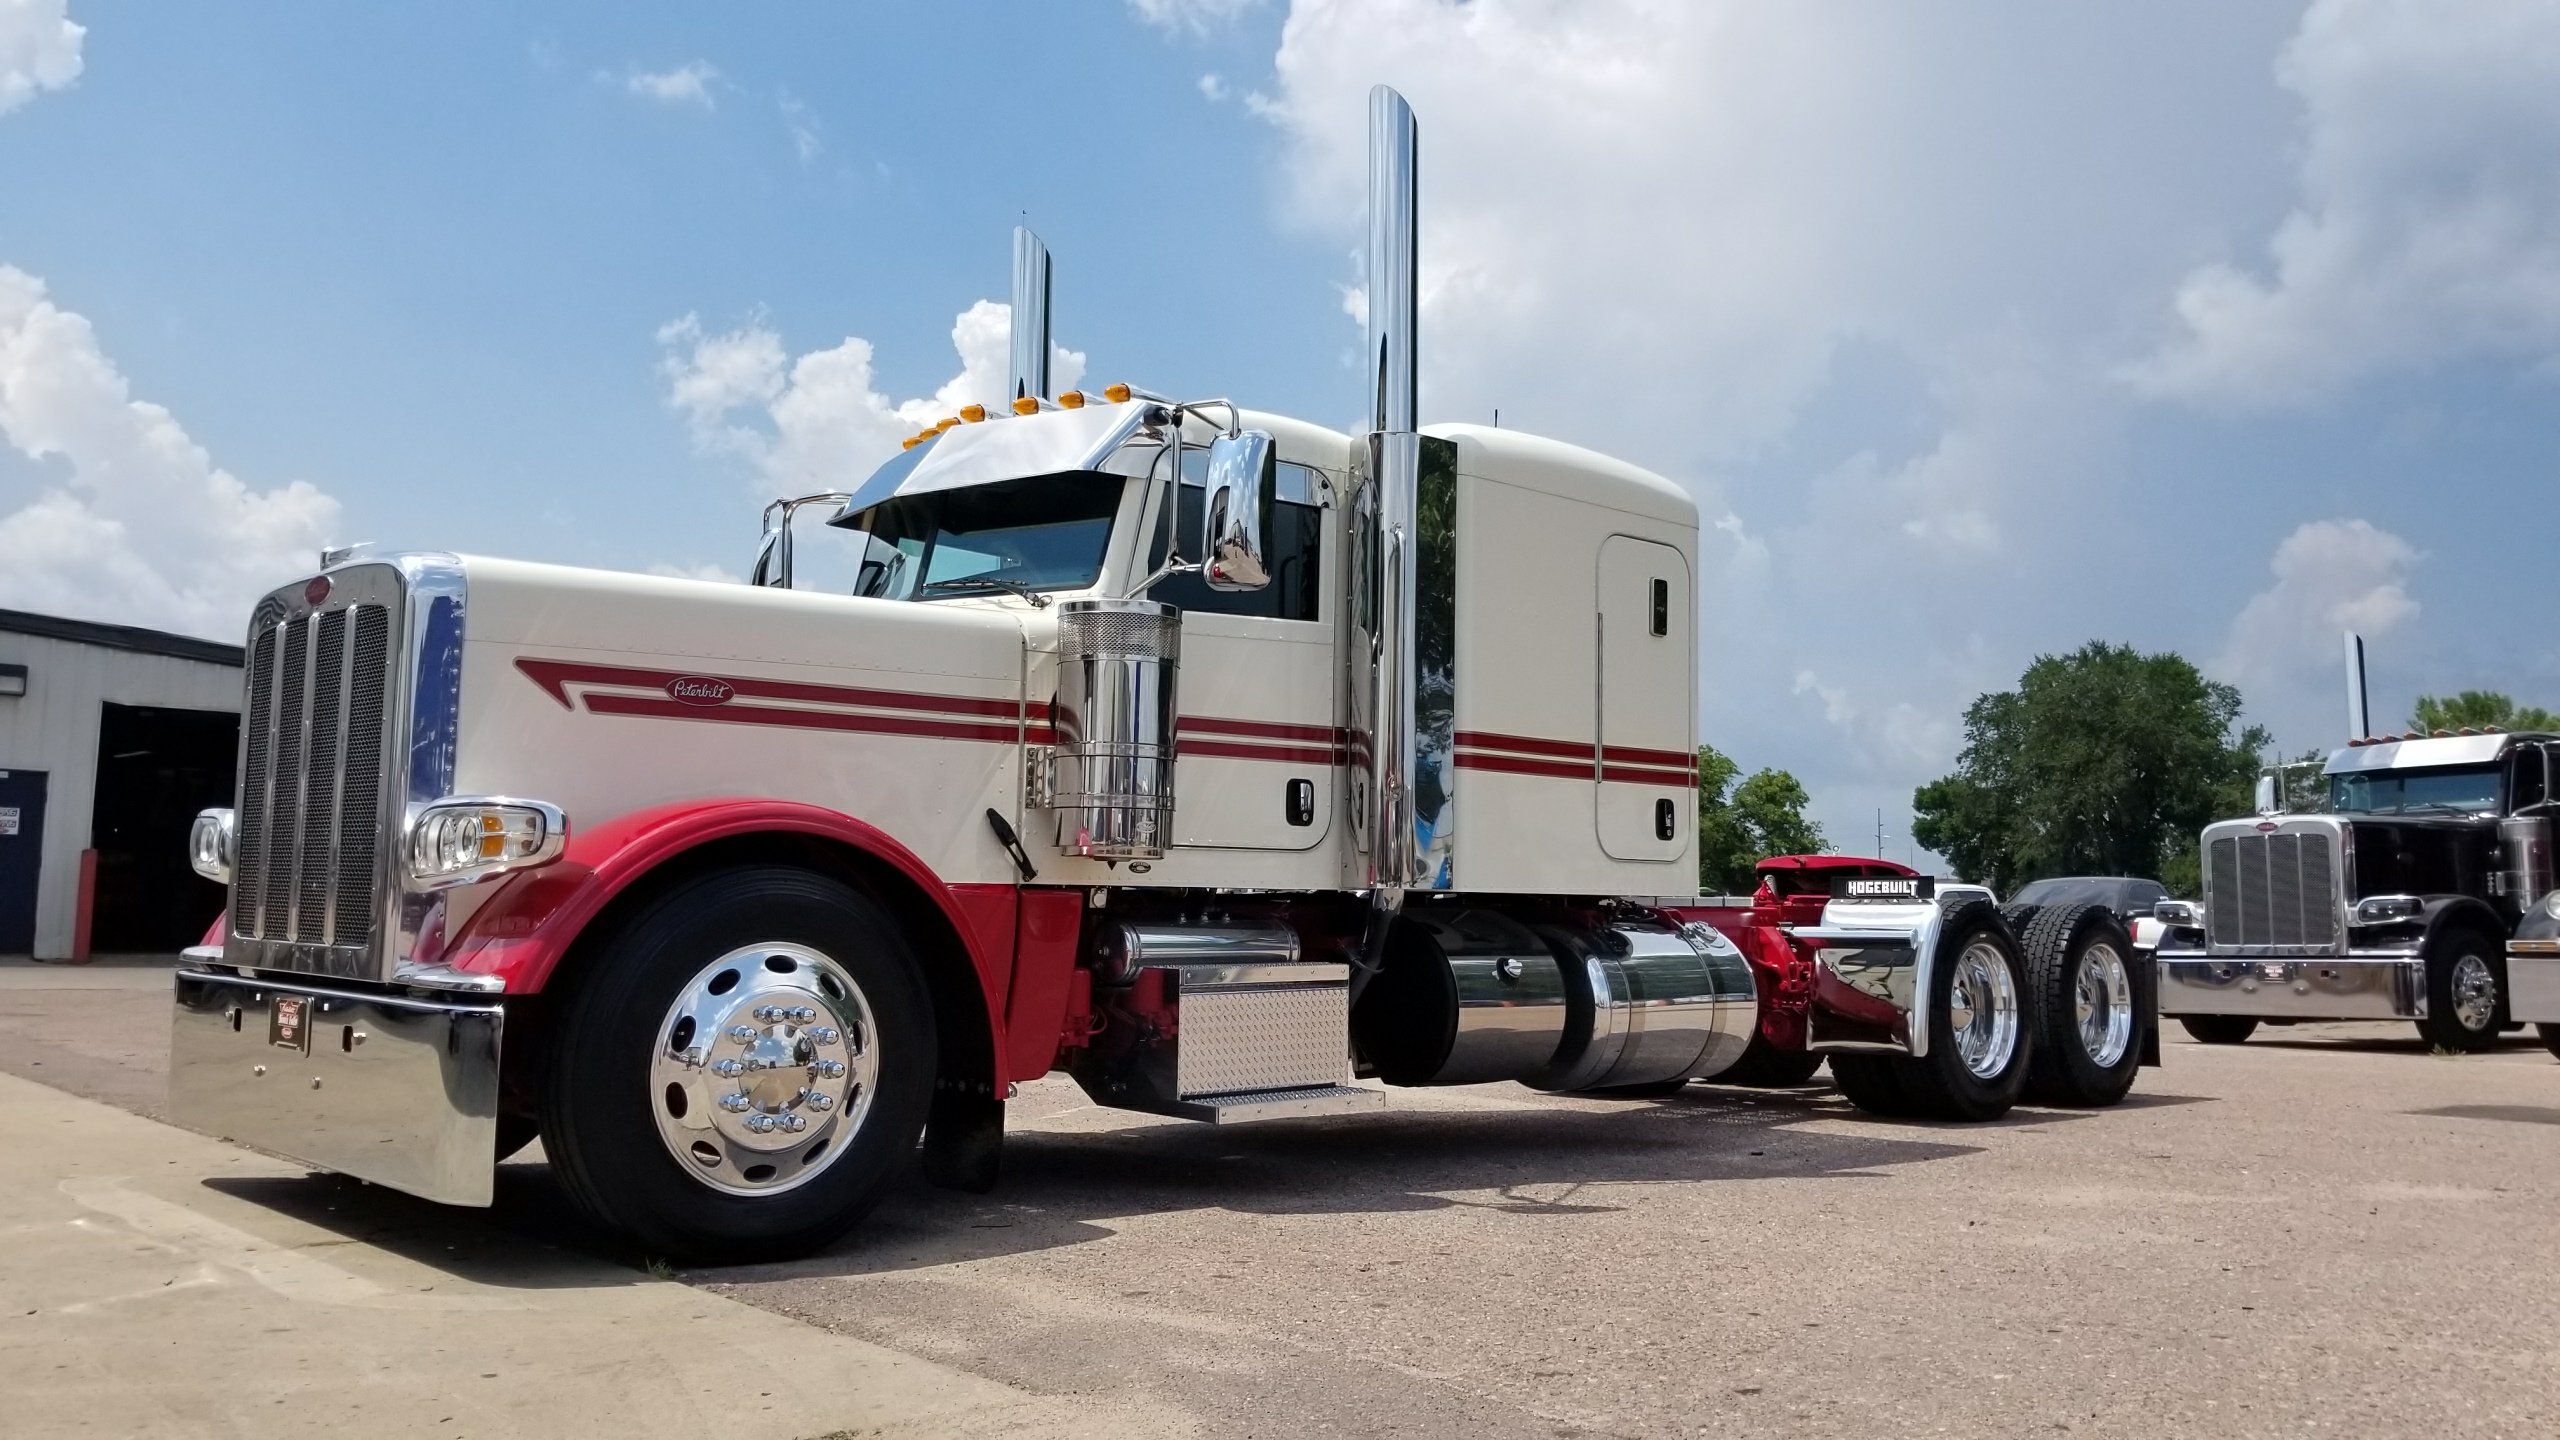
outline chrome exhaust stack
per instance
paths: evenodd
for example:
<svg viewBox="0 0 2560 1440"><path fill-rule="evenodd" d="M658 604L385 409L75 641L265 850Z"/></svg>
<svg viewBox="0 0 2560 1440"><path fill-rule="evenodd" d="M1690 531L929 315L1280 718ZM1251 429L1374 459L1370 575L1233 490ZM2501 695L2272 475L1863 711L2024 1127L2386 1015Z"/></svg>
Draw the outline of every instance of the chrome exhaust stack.
<svg viewBox="0 0 2560 1440"><path fill-rule="evenodd" d="M1026 396L1045 401L1050 395L1051 259L1043 242L1028 228L1017 226L1014 231L1013 279L1010 319L1010 379L1007 405Z"/></svg>
<svg viewBox="0 0 2560 1440"><path fill-rule="evenodd" d="M1380 84L1371 93L1366 379L1369 386L1369 429L1357 458L1367 473L1354 502L1354 522L1366 560L1354 584L1375 584L1367 631L1352 648L1353 663L1366 669L1351 676L1352 732L1366 741L1366 754L1354 763L1352 804L1358 884L1372 897L1367 971L1373 973L1383 954L1385 937L1411 886L1429 884L1426 857L1416 835L1414 785L1418 760L1415 712L1417 575L1414 553L1420 490L1421 438L1418 428L1418 131L1412 108L1396 90Z"/></svg>

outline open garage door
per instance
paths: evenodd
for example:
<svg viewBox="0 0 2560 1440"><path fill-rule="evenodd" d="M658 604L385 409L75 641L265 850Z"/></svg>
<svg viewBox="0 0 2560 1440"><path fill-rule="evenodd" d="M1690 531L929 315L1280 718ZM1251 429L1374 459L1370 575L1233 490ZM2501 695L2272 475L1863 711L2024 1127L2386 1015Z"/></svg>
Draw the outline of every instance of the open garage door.
<svg viewBox="0 0 2560 1440"><path fill-rule="evenodd" d="M91 935L92 952L171 952L199 941L224 902L222 888L194 874L185 848L193 817L204 808L232 805L239 722L237 713L108 704L103 704L91 840L98 857Z"/></svg>

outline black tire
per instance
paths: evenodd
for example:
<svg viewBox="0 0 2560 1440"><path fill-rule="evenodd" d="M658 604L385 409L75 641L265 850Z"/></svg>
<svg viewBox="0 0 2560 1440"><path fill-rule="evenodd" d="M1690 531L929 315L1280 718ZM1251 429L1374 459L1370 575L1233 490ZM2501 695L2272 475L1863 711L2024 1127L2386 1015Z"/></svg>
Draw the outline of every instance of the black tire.
<svg viewBox="0 0 2560 1440"><path fill-rule="evenodd" d="M590 1218L651 1255L694 1264L745 1263L803 1255L847 1231L913 1161L934 1085L936 1034L930 1002L914 952L896 922L870 898L834 879L787 867L745 867L705 873L654 899L612 935L562 1009L541 1104L542 1138L561 1187ZM650 1070L662 1017L709 964L734 950L763 943L804 946L834 961L849 975L872 1017L878 1069L858 1128L833 1138L836 1153L794 1188L749 1195L718 1189L688 1171L659 1133Z"/></svg>
<svg viewBox="0 0 2560 1440"><path fill-rule="evenodd" d="M2128 931L2105 905L2082 904L2041 907L2021 937L2028 973L2027 1005L2035 1042L2026 1093L2040 1103L2089 1107L2112 1106L2130 1091L2140 1067L2146 1019L2141 997L2138 960ZM2103 1065L2092 1051L2079 1011L2084 982L2096 986L2100 1000L2114 999L2114 985L2121 984L2126 1027L2120 1036L2110 1029L2100 1043L2118 1046L2116 1055ZM2116 963L2110 971L2103 963L2110 950Z"/></svg>
<svg viewBox="0 0 2560 1440"><path fill-rule="evenodd" d="M1916 1114L1911 1101L1903 1090L1899 1065L1892 1057L1834 1052L1830 1057L1832 1077L1843 1098L1860 1111L1881 1117L1900 1118Z"/></svg>
<svg viewBox="0 0 2560 1440"><path fill-rule="evenodd" d="M2207 1045L2237 1045L2246 1041L2261 1023L2255 1017L2190 1015L2179 1017L2180 1024L2194 1040Z"/></svg>
<svg viewBox="0 0 2560 1440"><path fill-rule="evenodd" d="M1790 1088L1808 1084L1825 1063L1825 1055L1807 1051L1782 1049L1769 1043L1763 1035L1755 1031L1743 1055L1729 1069L1707 1078L1710 1083L1760 1088Z"/></svg>
<svg viewBox="0 0 2560 1440"><path fill-rule="evenodd" d="M2448 924L2429 939L2423 951L2429 1014L2416 1023L2420 1034L2433 1049L2475 1054L2493 1048L2508 1014L2503 938L2468 924ZM2489 1005L2485 1013L2474 1008L2476 1023L2464 1020L2461 1007L2483 975L2489 988ZM2467 993L2457 996L2457 985Z"/></svg>
<svg viewBox="0 0 2560 1440"><path fill-rule="evenodd" d="M1831 1054L1831 1068L1845 1098L1870 1113L1980 1123L2002 1117L2016 1103L2026 1082L2035 1046L2027 1009L2028 975L2016 941L1993 905L1978 900L1948 908L1940 923L1927 993L1928 1053L1924 1058L1872 1055ZM1982 945L2004 971L2018 1009L2006 1061L1991 1075L1977 1075L1962 1057L1950 1016L1960 960Z"/></svg>
<svg viewBox="0 0 2560 1440"><path fill-rule="evenodd" d="M2534 1028L2541 1043L2556 1059L2560 1059L2560 1024L2548 1023L2537 1023Z"/></svg>
<svg viewBox="0 0 2560 1440"><path fill-rule="evenodd" d="M2046 907L2040 904L2009 903L2001 907L2002 916L2014 935L2023 938L2038 916Z"/></svg>

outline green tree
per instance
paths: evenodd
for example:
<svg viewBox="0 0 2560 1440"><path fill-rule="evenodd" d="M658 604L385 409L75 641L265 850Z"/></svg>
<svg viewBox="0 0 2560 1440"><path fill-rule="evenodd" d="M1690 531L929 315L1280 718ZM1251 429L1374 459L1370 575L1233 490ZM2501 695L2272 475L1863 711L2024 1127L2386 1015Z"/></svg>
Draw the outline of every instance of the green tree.
<svg viewBox="0 0 2560 1440"><path fill-rule="evenodd" d="M2560 716L2538 706L2519 706L2510 696L2498 692L2466 690L2448 697L2421 695L2414 703L2411 728L2430 733L2438 729L2457 730L2461 728L2552 731L2560 730Z"/></svg>
<svg viewBox="0 0 2560 1440"><path fill-rule="evenodd" d="M2037 657L2014 690L1982 695L1966 711L1966 743L1955 771L1914 791L1914 840L1947 857L1959 874L2006 892L2033 878L2076 873L2190 878L2197 834L2208 821L2245 811L2267 736L2260 728L2238 726L2241 703L2236 688L2204 678L2187 659L2171 653L2143 655L2128 646L2095 641L2067 655Z"/></svg>
<svg viewBox="0 0 2560 1440"><path fill-rule="evenodd" d="M1699 879L1702 890L1712 893L1743 893L1753 885L1756 862L1774 854L1820 853L1826 847L1821 828L1802 813L1810 798L1801 783L1788 771L1764 768L1736 781L1740 767L1711 745L1699 747Z"/></svg>

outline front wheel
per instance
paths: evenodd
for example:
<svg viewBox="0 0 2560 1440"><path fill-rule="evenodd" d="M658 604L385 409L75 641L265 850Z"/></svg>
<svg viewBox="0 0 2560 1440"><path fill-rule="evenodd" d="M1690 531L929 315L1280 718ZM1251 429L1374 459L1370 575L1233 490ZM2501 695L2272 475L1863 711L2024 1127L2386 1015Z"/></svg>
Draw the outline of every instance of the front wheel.
<svg viewBox="0 0 2560 1440"><path fill-rule="evenodd" d="M1925 1058L1841 1053L1828 1056L1834 1076L1847 1100L1872 1113L1971 1122L1995 1120L2012 1108L2025 1085L2033 1042L2023 1020L2028 977L2018 949L1995 909L1978 901L1951 911L1942 922L1926 996L1929 1042Z"/></svg>
<svg viewBox="0 0 2560 1440"><path fill-rule="evenodd" d="M847 1230L912 1160L930 1101L936 1059L934 1023L918 964L898 925L868 896L825 876L777 866L720 870L675 886L615 933L567 1003L542 1098L542 1140L566 1192L590 1217L653 1254L695 1263L739 1263L805 1254Z"/></svg>
<svg viewBox="0 0 2560 1440"><path fill-rule="evenodd" d="M2506 1017L2505 982L2502 942L2482 931L2459 925L2445 928L2427 943L2424 960L2429 1013L2416 1023L2421 1035L2433 1049L2473 1054L2493 1048Z"/></svg>
<svg viewBox="0 0 2560 1440"><path fill-rule="evenodd" d="M2255 1017L2190 1015L2180 1017L2180 1024L2192 1038L2201 1043L2212 1045L2237 1045L2245 1042L2259 1026L2260 1021Z"/></svg>

